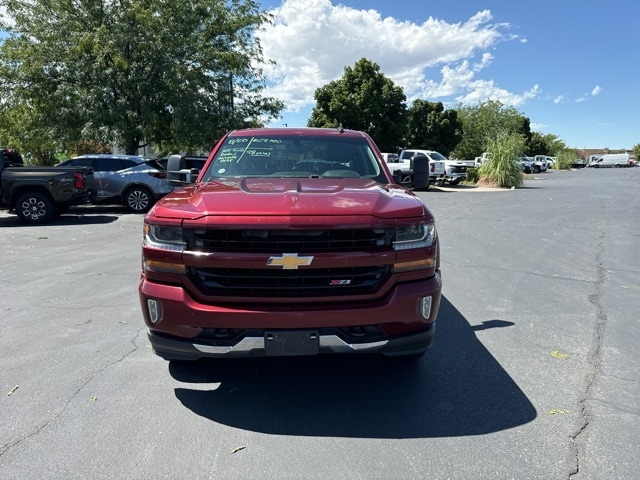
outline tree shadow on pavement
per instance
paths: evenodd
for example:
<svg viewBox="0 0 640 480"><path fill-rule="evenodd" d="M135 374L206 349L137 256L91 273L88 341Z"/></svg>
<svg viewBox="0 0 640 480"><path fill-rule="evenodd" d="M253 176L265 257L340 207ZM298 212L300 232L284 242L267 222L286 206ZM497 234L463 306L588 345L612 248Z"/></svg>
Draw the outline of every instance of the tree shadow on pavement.
<svg viewBox="0 0 640 480"><path fill-rule="evenodd" d="M474 330L456 308L442 296L434 345L421 360L414 362L370 356L331 356L243 359L201 360L193 363L171 362L168 369L173 378L186 384L175 389L175 395L184 406L201 416L225 425L266 434L371 438L420 438L480 435L512 428L536 419L536 411L527 397L490 353L476 337ZM503 321L486 321L479 329L507 327L512 323Z"/></svg>

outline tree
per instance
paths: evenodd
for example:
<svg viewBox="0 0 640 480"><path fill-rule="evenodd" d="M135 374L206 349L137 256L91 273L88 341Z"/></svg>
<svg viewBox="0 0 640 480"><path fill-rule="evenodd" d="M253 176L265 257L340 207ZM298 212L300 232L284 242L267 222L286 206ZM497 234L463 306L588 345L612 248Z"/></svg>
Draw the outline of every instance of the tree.
<svg viewBox="0 0 640 480"><path fill-rule="evenodd" d="M527 155L531 156L540 155L544 155L557 156L557 154L567 148L565 143L555 135L551 134L542 134L538 132L533 132L530 139L527 144Z"/></svg>
<svg viewBox="0 0 640 480"><path fill-rule="evenodd" d="M638 144L636 144L632 149L633 154L635 157L636 161L640 161L640 143Z"/></svg>
<svg viewBox="0 0 640 480"><path fill-rule="evenodd" d="M448 157L461 140L462 124L458 119L456 110L445 110L442 102L435 103L417 99L408 110L407 135L404 143L412 148L418 148L438 151Z"/></svg>
<svg viewBox="0 0 640 480"><path fill-rule="evenodd" d="M189 2L170 2L159 0L120 0L116 2L70 2L66 0L49 0L45 2L26 2L18 0L0 0L15 24L1 26L11 34L0 46L0 93L8 106L27 110L32 118L29 123L59 143L67 144L86 139L116 144L130 154L151 141L158 150L195 150L209 147L229 128L260 124L277 115L283 108L282 103L272 98L263 98L264 80L261 69L254 67L263 61L261 48L253 32L270 19L253 0L193 0Z"/></svg>
<svg viewBox="0 0 640 480"><path fill-rule="evenodd" d="M526 146L526 152L528 156L543 155L551 155L550 149L549 151L550 146L546 140L544 135L538 132L533 132L530 140Z"/></svg>
<svg viewBox="0 0 640 480"><path fill-rule="evenodd" d="M307 125L313 127L336 127L341 124L344 128L365 131L372 137L382 151L395 152L400 145L406 121L406 97L402 89L381 73L378 65L362 57L352 68L346 67L342 78L331 82L315 91L316 104Z"/></svg>
<svg viewBox="0 0 640 480"><path fill-rule="evenodd" d="M59 143L55 139L54 131L55 125L42 128L45 119L38 117L37 112L25 105L14 105L10 107L5 104L0 104L0 117L2 121L0 125L0 145L16 148L23 152L24 159L27 164L42 165L54 165L57 161L55 155L59 150Z"/></svg>
<svg viewBox="0 0 640 480"><path fill-rule="evenodd" d="M458 116L463 126L462 140L454 150L454 157L459 158L473 158L488 150L488 143L493 141L500 137L513 133L521 136L526 139L528 135L531 135L528 118L525 117L513 107L505 107L500 101L489 100L474 106L458 106Z"/></svg>

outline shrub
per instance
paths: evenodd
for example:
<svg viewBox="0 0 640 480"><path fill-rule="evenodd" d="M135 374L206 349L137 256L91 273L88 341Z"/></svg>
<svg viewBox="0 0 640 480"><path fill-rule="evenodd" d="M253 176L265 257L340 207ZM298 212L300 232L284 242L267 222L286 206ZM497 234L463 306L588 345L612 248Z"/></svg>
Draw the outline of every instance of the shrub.
<svg viewBox="0 0 640 480"><path fill-rule="evenodd" d="M478 182L479 178L479 169L476 167L468 167L466 171L466 177L465 182L474 184Z"/></svg>

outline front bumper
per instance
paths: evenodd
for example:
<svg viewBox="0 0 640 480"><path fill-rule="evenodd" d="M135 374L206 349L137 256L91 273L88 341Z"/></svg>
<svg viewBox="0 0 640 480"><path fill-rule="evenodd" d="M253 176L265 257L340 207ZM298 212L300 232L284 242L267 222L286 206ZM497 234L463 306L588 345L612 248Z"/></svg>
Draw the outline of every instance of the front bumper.
<svg viewBox="0 0 640 480"><path fill-rule="evenodd" d="M239 305L235 306L203 304L195 300L180 286L155 283L142 276L139 289L142 310L148 329L148 337L155 353L168 360L194 360L201 357L244 357L304 355L339 353L379 353L391 356L424 352L432 343L441 295L441 282L439 272L429 279L397 285L388 295L376 301L304 304ZM430 308L426 319L421 313L421 298L430 298ZM157 302L156 319L152 323L149 303ZM269 347L280 340L285 344L282 349ZM217 333L231 331L228 337Z"/></svg>
<svg viewBox="0 0 640 480"><path fill-rule="evenodd" d="M341 336L339 332L330 329L318 332L306 330L298 332L302 334L307 333L317 336L313 340L316 345L310 351L307 347L288 350L276 350L274 354L269 353L270 348L268 344L274 331L252 331L237 342L215 345L195 342L191 340L163 335L152 330L148 330L148 337L154 352L159 356L167 360L194 360L205 357L214 358L284 356L324 354L353 354L378 353L390 356L399 356L423 352L431 346L435 330L435 322L430 324L426 330L406 335L376 341L360 343L353 343ZM283 331L290 333L296 331Z"/></svg>
<svg viewBox="0 0 640 480"><path fill-rule="evenodd" d="M459 183L460 182L465 180L466 178L466 174L464 173L449 173L445 175L445 180L449 182Z"/></svg>

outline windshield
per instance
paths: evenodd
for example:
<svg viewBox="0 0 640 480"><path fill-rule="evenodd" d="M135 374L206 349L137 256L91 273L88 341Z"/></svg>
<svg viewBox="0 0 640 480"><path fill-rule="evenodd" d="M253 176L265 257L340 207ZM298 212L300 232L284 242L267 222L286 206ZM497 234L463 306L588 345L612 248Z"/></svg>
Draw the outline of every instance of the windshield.
<svg viewBox="0 0 640 480"><path fill-rule="evenodd" d="M229 136L216 154L203 179L207 181L225 177L308 177L343 178L366 177L385 184L389 182L365 138L343 136L301 135L247 136Z"/></svg>
<svg viewBox="0 0 640 480"><path fill-rule="evenodd" d="M447 158L438 152L434 151L430 153L431 158L434 160L447 160Z"/></svg>

